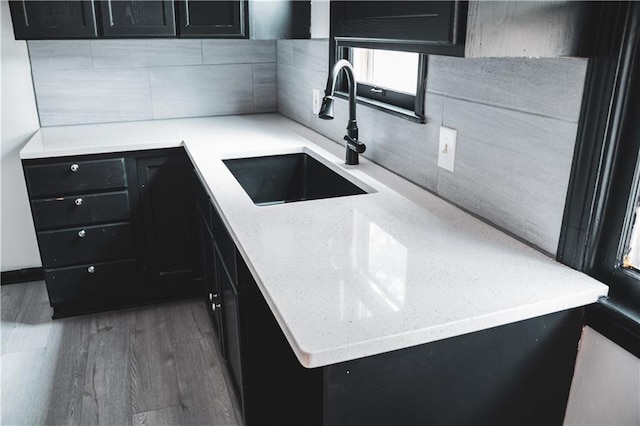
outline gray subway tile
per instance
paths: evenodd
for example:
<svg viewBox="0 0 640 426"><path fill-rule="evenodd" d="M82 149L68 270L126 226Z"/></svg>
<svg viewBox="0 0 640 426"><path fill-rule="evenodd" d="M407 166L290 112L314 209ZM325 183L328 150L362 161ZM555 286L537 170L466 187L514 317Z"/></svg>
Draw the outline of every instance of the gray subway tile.
<svg viewBox="0 0 640 426"><path fill-rule="evenodd" d="M254 98L255 113L270 112L277 111L277 65L274 63L269 63L265 64L253 64L253 76Z"/></svg>
<svg viewBox="0 0 640 426"><path fill-rule="evenodd" d="M278 46L277 59L279 63L292 66L328 72L329 48L329 44L328 40L278 40Z"/></svg>
<svg viewBox="0 0 640 426"><path fill-rule="evenodd" d="M534 59L520 58L495 58L465 59L432 55L429 59L428 90L447 96L546 116L574 122L578 121L581 107L582 95L588 60L579 58Z"/></svg>
<svg viewBox="0 0 640 426"><path fill-rule="evenodd" d="M482 217L550 253L556 253L565 201L577 129L575 123L464 101L445 98L444 125L458 130L454 173L439 168L437 193L441 196Z"/></svg>
<svg viewBox="0 0 640 426"><path fill-rule="evenodd" d="M77 69L87 69L92 68L92 60L89 40L69 40L47 41L34 41L27 41L31 65L34 70Z"/></svg>
<svg viewBox="0 0 640 426"><path fill-rule="evenodd" d="M91 41L91 46L94 68L112 68L182 65L193 65L202 64L202 45L201 40L160 39L156 40L97 40Z"/></svg>
<svg viewBox="0 0 640 426"><path fill-rule="evenodd" d="M169 118L220 115L254 112L252 66L248 64L238 64L234 65L213 65L149 68L153 106L153 119Z"/></svg>
<svg viewBox="0 0 640 426"><path fill-rule="evenodd" d="M100 70L90 69L88 70L48 70L42 71L34 70L34 82L41 124L45 126L139 120L152 119L148 73L146 69L122 69Z"/></svg>
<svg viewBox="0 0 640 426"><path fill-rule="evenodd" d="M203 54L203 64L210 64L255 63L263 63L276 62L276 40L264 40L260 41L254 40L202 40Z"/></svg>

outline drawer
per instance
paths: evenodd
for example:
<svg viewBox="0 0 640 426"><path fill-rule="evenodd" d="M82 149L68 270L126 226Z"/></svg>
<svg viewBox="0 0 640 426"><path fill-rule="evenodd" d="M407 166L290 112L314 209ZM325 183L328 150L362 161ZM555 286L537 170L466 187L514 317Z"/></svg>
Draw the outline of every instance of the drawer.
<svg viewBox="0 0 640 426"><path fill-rule="evenodd" d="M127 221L130 216L130 209L128 191L121 191L112 193L80 195L39 200L35 200L31 202L33 217L35 225L37 231L50 228L75 226L86 224L88 225L103 222Z"/></svg>
<svg viewBox="0 0 640 426"><path fill-rule="evenodd" d="M69 161L52 164L24 166L30 198L35 198L85 192L96 190L104 190L126 188L126 174L124 158L81 161Z"/></svg>
<svg viewBox="0 0 640 426"><path fill-rule="evenodd" d="M47 268L57 267L91 262L104 261L134 257L133 239L130 223L118 224L67 229L54 231L40 232L38 238L43 266Z"/></svg>
<svg viewBox="0 0 640 426"><path fill-rule="evenodd" d="M54 304L82 300L91 300L99 303L99 298L113 298L122 296L126 297L127 293L134 291L138 281L137 265L134 259L121 261L90 264L65 268L45 270L45 276L50 302Z"/></svg>

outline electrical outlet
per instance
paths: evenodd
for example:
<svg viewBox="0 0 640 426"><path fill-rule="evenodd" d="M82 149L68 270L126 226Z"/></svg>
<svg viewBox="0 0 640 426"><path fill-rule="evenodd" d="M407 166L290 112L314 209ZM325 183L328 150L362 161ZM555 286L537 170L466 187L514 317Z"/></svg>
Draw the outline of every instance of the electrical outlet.
<svg viewBox="0 0 640 426"><path fill-rule="evenodd" d="M321 101L320 90L318 89L312 89L312 100L313 98L312 108L313 114L317 115L320 111L321 105Z"/></svg>
<svg viewBox="0 0 640 426"><path fill-rule="evenodd" d="M456 146L457 130L441 126L440 129L439 148L438 161L438 166L452 172L454 171L454 165Z"/></svg>

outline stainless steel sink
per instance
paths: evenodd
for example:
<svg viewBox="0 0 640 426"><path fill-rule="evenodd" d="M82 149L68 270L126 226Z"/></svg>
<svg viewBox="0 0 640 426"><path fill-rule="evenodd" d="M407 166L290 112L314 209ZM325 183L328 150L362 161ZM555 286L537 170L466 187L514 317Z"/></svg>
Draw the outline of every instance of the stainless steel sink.
<svg viewBox="0 0 640 426"><path fill-rule="evenodd" d="M326 198L340 197L350 195L367 194L365 191L306 153L289 154L222 160L255 204L260 206Z"/></svg>

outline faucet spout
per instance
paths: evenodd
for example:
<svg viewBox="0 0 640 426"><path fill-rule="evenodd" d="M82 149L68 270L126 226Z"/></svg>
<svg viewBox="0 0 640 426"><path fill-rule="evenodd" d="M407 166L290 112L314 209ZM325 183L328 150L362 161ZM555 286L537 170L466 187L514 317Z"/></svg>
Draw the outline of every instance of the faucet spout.
<svg viewBox="0 0 640 426"><path fill-rule="evenodd" d="M358 130L356 118L356 90L357 84L355 79L353 67L347 60L341 59L334 65L328 79L322 104L319 114L319 118L329 120L334 118L333 111L334 93L338 76L343 69L346 76L348 87L349 116L347 128L347 134L344 139L347 141L345 162L349 165L354 165L359 163L359 154L364 152L366 148L365 144L358 140Z"/></svg>

